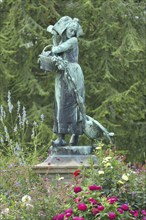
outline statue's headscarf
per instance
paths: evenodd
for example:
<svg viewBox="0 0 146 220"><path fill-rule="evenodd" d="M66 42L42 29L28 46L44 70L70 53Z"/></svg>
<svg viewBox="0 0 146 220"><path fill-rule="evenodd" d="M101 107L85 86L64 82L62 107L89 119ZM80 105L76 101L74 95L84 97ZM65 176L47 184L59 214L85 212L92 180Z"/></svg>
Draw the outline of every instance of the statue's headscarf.
<svg viewBox="0 0 146 220"><path fill-rule="evenodd" d="M67 29L68 26L73 27L76 31L76 36L78 37L82 35L83 35L83 31L81 26L79 22L79 19L76 18L72 19L72 18L68 16L65 16L61 18L60 19L58 22L57 21L53 27L53 25L49 25L47 29L47 31L52 33L53 29L54 30L61 36L63 32Z"/></svg>

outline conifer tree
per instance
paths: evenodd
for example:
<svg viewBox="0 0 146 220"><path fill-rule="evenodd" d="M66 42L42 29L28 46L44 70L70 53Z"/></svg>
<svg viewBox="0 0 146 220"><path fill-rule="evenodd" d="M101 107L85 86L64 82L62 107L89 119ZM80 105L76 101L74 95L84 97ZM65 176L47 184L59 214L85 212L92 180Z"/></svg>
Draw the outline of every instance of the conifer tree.
<svg viewBox="0 0 146 220"><path fill-rule="evenodd" d="M100 122L109 130L115 132L115 144L120 149L131 149L135 154L135 161L140 158L138 151L143 155L145 147L146 139L145 133L146 129L146 98L145 43L145 18L146 14L144 0L139 1L133 0L103 0L52 0L54 1L42 0L38 1L32 0L19 0L15 1L11 0L4 0L0 3L1 13L1 52L2 56L0 68L0 93L0 99L4 102L8 90L11 90L14 101L20 99L29 111L29 116L38 117L43 112L46 117L46 122L47 138L51 138L52 134L53 114L54 80L54 73L45 73L39 69L37 62L37 58L44 46L52 43L51 36L46 31L47 26L54 23L62 16L66 15L79 18L83 27L84 33L83 38L79 39L79 45L80 49L79 60L85 76L86 96L86 105L87 113Z"/></svg>

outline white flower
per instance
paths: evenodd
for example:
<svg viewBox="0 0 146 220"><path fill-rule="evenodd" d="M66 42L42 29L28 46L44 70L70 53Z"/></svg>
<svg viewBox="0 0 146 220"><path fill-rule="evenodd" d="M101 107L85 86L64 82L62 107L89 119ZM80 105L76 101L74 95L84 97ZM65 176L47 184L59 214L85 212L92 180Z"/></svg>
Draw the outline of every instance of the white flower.
<svg viewBox="0 0 146 220"><path fill-rule="evenodd" d="M101 149L101 147L97 147L94 149L99 150Z"/></svg>
<svg viewBox="0 0 146 220"><path fill-rule="evenodd" d="M24 106L23 105L22 118L22 123L24 127L25 122L27 119L26 110Z"/></svg>
<svg viewBox="0 0 146 220"><path fill-rule="evenodd" d="M31 204L29 203L26 203L26 205L27 209L31 209L35 207Z"/></svg>
<svg viewBox="0 0 146 220"><path fill-rule="evenodd" d="M127 175L125 174L123 174L122 177L123 180L128 181L129 179Z"/></svg>
<svg viewBox="0 0 146 220"><path fill-rule="evenodd" d="M65 177L61 177L57 179L59 180L58 181L65 179L63 178Z"/></svg>
<svg viewBox="0 0 146 220"><path fill-rule="evenodd" d="M29 204L31 200L31 197L28 195L26 195L22 197L22 202L26 204Z"/></svg>
<svg viewBox="0 0 146 220"><path fill-rule="evenodd" d="M14 132L17 132L18 128L17 123L14 128Z"/></svg>
<svg viewBox="0 0 146 220"><path fill-rule="evenodd" d="M11 102L11 93L12 92L8 91L8 101L7 99L8 103L8 108L10 113L12 113L13 107L13 106Z"/></svg>
<svg viewBox="0 0 146 220"><path fill-rule="evenodd" d="M3 214L9 214L9 210L10 212L9 208L5 208L5 209L1 211L1 214L5 215Z"/></svg>
<svg viewBox="0 0 146 220"><path fill-rule="evenodd" d="M37 127L37 122L35 120L33 123L34 128L35 127Z"/></svg>
<svg viewBox="0 0 146 220"><path fill-rule="evenodd" d="M44 120L44 114L41 114L40 119L41 117L41 122L45 121Z"/></svg>
<svg viewBox="0 0 146 220"><path fill-rule="evenodd" d="M98 171L99 176L100 175L104 174L104 171L100 170L102 171Z"/></svg>
<svg viewBox="0 0 146 220"><path fill-rule="evenodd" d="M19 125L21 129L22 122L22 119L20 114L18 114L19 121Z"/></svg>
<svg viewBox="0 0 146 220"><path fill-rule="evenodd" d="M19 114L21 105L19 100L18 99L17 106L18 106L17 109L17 114Z"/></svg>

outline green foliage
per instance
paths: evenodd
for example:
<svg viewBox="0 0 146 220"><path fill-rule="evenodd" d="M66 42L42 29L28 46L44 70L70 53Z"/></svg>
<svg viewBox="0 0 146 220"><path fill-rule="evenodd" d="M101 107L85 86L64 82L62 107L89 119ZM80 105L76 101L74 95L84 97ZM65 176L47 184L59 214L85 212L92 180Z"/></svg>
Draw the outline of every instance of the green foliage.
<svg viewBox="0 0 146 220"><path fill-rule="evenodd" d="M21 100L28 110L29 117L38 119L40 114L44 114L46 118L46 127L49 133L46 137L49 142L53 135L51 130L53 123L54 79L54 73L45 73L39 69L37 62L38 57L45 45L52 44L51 36L47 33L46 29L49 24L53 24L62 16L66 15L79 18L85 34L79 41L80 52L79 61L84 72L85 77L86 95L86 103L87 113L100 122L109 130L115 132L115 145L120 149L129 149L129 152L134 152L134 157L129 160L144 161L145 136L146 124L146 83L145 60L145 8L144 1L126 0L107 0L103 1L85 0L76 0L72 1L60 0L46 1L48 0L32 1L28 0L24 1L20 0L16 1L8 0L4 0L0 3L1 17L0 49L2 57L0 64L0 100L4 106L6 102L7 91L10 90L14 97L14 101ZM136 150L139 149L139 154Z"/></svg>
<svg viewBox="0 0 146 220"><path fill-rule="evenodd" d="M40 119L36 121L35 120L31 123L32 120L30 121L27 115L27 112L25 107L18 101L16 106L13 105L11 99L11 94L9 90L8 95L7 106L3 107L1 104L0 109L0 152L4 153L4 155L12 155L14 154L20 157L20 162L24 164L25 160L24 157L31 161L34 156L35 159L36 155L45 155L47 150L47 147L49 147L46 143L46 133L48 131L44 122L45 118L43 114L40 115ZM29 155L31 155L31 159L30 160ZM45 129L46 132L44 132Z"/></svg>
<svg viewBox="0 0 146 220"><path fill-rule="evenodd" d="M52 220L52 217L72 208L73 214L69 218L70 220L75 216L84 217L84 220L92 219L91 220L100 218L102 220L111 219L107 216L113 211L117 217L112 219L126 220L133 219L141 220L144 215L141 211L145 209L145 178L145 168L138 169L135 167L128 167L128 164L125 164L120 156L116 154L107 146L101 144L96 149L95 153L96 153L98 160L98 168L95 168L93 163L91 162L89 168L81 167L80 170L75 171L70 180L70 182L65 182L63 177L57 176L53 179L48 178L48 174L42 176L33 172L32 167L27 164L27 159L25 164L20 163L21 156L12 154L6 157L2 154L0 154L1 159L0 164L1 169L0 174L1 178L0 185L0 200L1 204L0 209L0 218L9 220L20 219ZM29 159L28 163L33 165L42 158L35 157L32 155ZM128 207L128 211L123 211L123 214L120 214L117 208L122 207L123 203ZM78 207L79 202L85 204L85 211L80 210ZM131 214L129 210L133 210L134 214ZM92 185L92 189L88 187ZM97 187L95 191L95 186Z"/></svg>
<svg viewBox="0 0 146 220"><path fill-rule="evenodd" d="M104 190L104 193L108 196L112 196L116 195L120 199L121 203L127 202L132 205L132 208L137 209L143 209L145 206L145 186L146 182L145 175L145 167L141 167L139 168L135 166L131 167L130 163L126 164L124 161L124 156L117 155L117 151L115 154L115 150L110 148L110 147L105 146L101 143L95 150L95 155L97 156L98 160L98 172L92 163L90 169L83 168L84 172L85 183L88 184L94 183L94 184L103 186Z"/></svg>

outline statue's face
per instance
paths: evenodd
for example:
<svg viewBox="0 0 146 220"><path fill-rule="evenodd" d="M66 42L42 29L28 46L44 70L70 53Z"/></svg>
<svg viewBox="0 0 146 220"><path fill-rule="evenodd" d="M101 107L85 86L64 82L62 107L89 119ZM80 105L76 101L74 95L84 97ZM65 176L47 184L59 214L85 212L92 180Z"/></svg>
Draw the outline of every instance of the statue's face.
<svg viewBox="0 0 146 220"><path fill-rule="evenodd" d="M71 38L71 37L75 36L75 32L76 32L74 28L72 27L68 27L66 31L66 34L67 38Z"/></svg>

